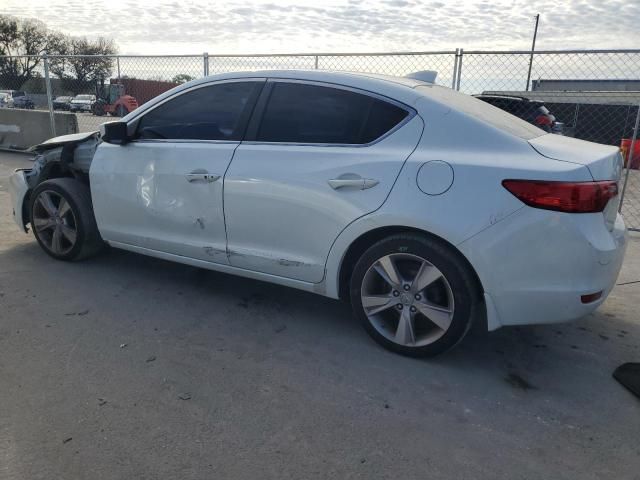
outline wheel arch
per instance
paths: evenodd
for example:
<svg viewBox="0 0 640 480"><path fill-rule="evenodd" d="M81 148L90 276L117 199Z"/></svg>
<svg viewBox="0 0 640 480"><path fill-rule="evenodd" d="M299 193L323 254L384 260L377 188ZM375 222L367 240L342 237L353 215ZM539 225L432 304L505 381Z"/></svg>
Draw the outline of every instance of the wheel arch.
<svg viewBox="0 0 640 480"><path fill-rule="evenodd" d="M475 269L471 263L461 251L457 247L441 237L426 230L415 227L396 225L390 225L386 226L382 226L368 230L352 240L341 259L338 270L337 281L337 293L339 298L345 300L349 298L349 284L354 266L362 254L371 246L377 242L391 235L402 233L416 233L430 238L445 245L461 259L468 267L474 278L480 294L483 296L484 290L482 283Z"/></svg>

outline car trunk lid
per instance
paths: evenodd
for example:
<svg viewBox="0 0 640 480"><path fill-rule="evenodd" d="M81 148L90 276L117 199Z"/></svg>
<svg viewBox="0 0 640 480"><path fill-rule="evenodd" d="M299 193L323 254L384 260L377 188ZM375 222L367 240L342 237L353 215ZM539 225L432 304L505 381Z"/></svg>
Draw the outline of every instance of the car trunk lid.
<svg viewBox="0 0 640 480"><path fill-rule="evenodd" d="M618 190L622 188L620 182L623 164L622 156L618 147L594 143L558 135L548 134L529 140L529 144L540 154L550 159L580 164L587 167L595 181L603 181L610 180L618 183ZM620 194L610 200L603 212L604 219L609 230L613 229L619 205Z"/></svg>
<svg viewBox="0 0 640 480"><path fill-rule="evenodd" d="M529 140L529 144L539 153L547 158L585 165L595 180L620 180L622 168L622 159L618 147L594 143L563 136L548 134Z"/></svg>

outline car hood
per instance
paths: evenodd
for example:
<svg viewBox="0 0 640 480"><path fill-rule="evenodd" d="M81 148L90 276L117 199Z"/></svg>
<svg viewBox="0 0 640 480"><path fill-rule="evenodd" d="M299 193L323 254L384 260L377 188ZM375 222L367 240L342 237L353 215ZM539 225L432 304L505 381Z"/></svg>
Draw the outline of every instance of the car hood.
<svg viewBox="0 0 640 480"><path fill-rule="evenodd" d="M65 144L72 143L80 143L89 139L93 137L98 138L98 131L93 132L85 132L60 136L49 139L42 143L38 145L32 147L28 150L31 151L40 152L58 147Z"/></svg>

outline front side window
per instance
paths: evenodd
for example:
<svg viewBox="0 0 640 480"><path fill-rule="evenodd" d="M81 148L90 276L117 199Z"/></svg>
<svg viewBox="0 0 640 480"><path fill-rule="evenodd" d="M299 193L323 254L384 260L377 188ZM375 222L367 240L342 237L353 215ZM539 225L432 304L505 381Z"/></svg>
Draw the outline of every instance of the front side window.
<svg viewBox="0 0 640 480"><path fill-rule="evenodd" d="M275 82L256 136L256 141L273 142L339 144L366 144L382 136L407 117L408 112L398 106L371 96L340 89L315 85L297 83Z"/></svg>
<svg viewBox="0 0 640 480"><path fill-rule="evenodd" d="M217 84L195 89L179 95L169 100L143 115L139 122L137 130L137 137L143 139L228 140L240 140L243 132L240 131L242 115L259 85L259 82L235 82Z"/></svg>

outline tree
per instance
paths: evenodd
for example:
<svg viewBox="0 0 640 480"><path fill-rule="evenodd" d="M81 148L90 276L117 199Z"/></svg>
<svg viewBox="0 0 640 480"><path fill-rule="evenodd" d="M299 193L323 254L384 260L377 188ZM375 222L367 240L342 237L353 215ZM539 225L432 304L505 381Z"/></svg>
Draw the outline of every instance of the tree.
<svg viewBox="0 0 640 480"><path fill-rule="evenodd" d="M106 78L110 77L114 63L114 56L117 52L117 48L112 40L100 37L95 40L88 39L84 37L67 37L61 50L66 57L59 57L50 59L50 66L52 73L60 78L75 91L82 91L89 85L103 82Z"/></svg>
<svg viewBox="0 0 640 480"><path fill-rule="evenodd" d="M194 79L194 77L190 75L186 74L178 74L173 77L171 81L174 83L180 84L188 82Z"/></svg>
<svg viewBox="0 0 640 480"><path fill-rule="evenodd" d="M54 54L59 53L61 34L49 31L43 22L29 19L23 20L0 14L0 83L6 88L19 89L23 83L33 77L37 67L41 64L42 59L40 56L46 53Z"/></svg>

